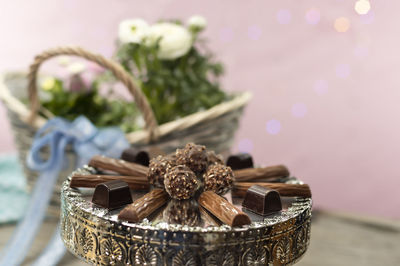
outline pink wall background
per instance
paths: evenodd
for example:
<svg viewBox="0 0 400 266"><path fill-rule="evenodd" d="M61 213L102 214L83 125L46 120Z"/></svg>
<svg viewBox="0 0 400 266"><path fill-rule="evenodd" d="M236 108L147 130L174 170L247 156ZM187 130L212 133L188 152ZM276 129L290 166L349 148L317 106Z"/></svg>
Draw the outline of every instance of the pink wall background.
<svg viewBox="0 0 400 266"><path fill-rule="evenodd" d="M0 8L0 70L26 69L35 54L46 48L60 45L75 44L110 56L113 50L113 41L119 21L126 18L142 17L152 23L159 18L177 18L186 19L194 14L201 14L208 19L209 26L204 35L209 39L211 47L225 63L228 71L223 83L227 90L250 90L255 97L247 109L238 134L234 149L253 153L257 162L264 164L285 163L294 174L311 185L316 207L390 217L400 218L400 198L397 191L400 185L399 162L400 154L399 91L400 39L397 33L400 22L397 18L400 3L395 1L372 1L372 9L368 15L360 16L354 10L355 0L298 1L290 0L268 1L257 0L241 1L200 1L166 0L152 1L104 0L66 1L44 0L28 1L2 1ZM0 151L14 151L10 129L3 108L0 113L1 132ZM345 16L350 22L350 29L344 33L337 32L334 27L334 20Z"/></svg>

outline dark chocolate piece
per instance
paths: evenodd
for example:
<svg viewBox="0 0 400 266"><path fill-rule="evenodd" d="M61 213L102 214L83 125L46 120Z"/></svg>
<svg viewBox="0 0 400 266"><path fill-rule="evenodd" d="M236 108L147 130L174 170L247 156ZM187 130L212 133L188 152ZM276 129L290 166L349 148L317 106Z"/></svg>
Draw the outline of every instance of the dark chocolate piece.
<svg viewBox="0 0 400 266"><path fill-rule="evenodd" d="M182 149L177 149L176 151L177 165L185 165L191 169L191 170L197 174L201 173L205 171L208 165L208 163L207 152L205 146L193 144L194 143L189 143Z"/></svg>
<svg viewBox="0 0 400 266"><path fill-rule="evenodd" d="M195 174L189 167L182 165L178 165L168 170L165 175L164 182L165 189L172 198L180 200L187 199L191 198L199 188L199 183Z"/></svg>
<svg viewBox="0 0 400 266"><path fill-rule="evenodd" d="M243 202L242 207L255 213L261 215L267 215L272 213L277 212L282 210L282 205L279 193L275 190L269 189L269 188L257 185L252 185L247 191Z"/></svg>
<svg viewBox="0 0 400 266"><path fill-rule="evenodd" d="M205 185L204 189L213 191L218 194L221 195L225 194L232 188L234 180L233 173L232 169L228 166L227 166L220 164L214 164L209 166L206 172L203 176L204 181Z"/></svg>
<svg viewBox="0 0 400 266"><path fill-rule="evenodd" d="M138 222L151 215L155 211L162 206L168 201L169 197L167 193L162 189L155 189L150 192L146 194L142 197L136 200L131 204L127 206L119 213L118 217L120 220L124 220L130 222Z"/></svg>
<svg viewBox="0 0 400 266"><path fill-rule="evenodd" d="M132 203L132 200L129 187L127 183L123 181L119 180L109 181L104 183L98 184L95 189L92 200L93 203L102 207L110 209L113 209L121 207L124 205Z"/></svg>
<svg viewBox="0 0 400 266"><path fill-rule="evenodd" d="M199 204L221 221L224 223L233 227L247 225L251 223L249 216L241 211L232 204L222 197L215 193L211 191L205 191L200 195L198 200Z"/></svg>
<svg viewBox="0 0 400 266"><path fill-rule="evenodd" d="M148 180L144 177L124 176L102 175L90 175L78 174L74 174L71 178L70 187L86 187L88 188L95 187L99 184L110 181L117 180L121 180L127 183L130 189L138 190L143 191L148 191L150 187Z"/></svg>
<svg viewBox="0 0 400 266"><path fill-rule="evenodd" d="M129 148L124 150L121 156L121 159L130 162L140 164L144 166L149 166L149 162L150 160L149 155L146 151L140 150L138 150L134 148Z"/></svg>
<svg viewBox="0 0 400 266"><path fill-rule="evenodd" d="M240 153L238 154L229 156L227 160L227 161L226 165L231 167L234 170L249 168L252 168L253 166L253 162L252 157L250 154L246 153Z"/></svg>

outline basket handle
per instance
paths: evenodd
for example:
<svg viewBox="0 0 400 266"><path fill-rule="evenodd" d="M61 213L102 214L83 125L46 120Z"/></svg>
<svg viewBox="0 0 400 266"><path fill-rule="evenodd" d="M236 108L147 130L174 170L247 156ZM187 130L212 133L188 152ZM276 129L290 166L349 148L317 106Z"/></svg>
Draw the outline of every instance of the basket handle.
<svg viewBox="0 0 400 266"><path fill-rule="evenodd" d="M123 83L128 88L144 118L145 123L145 127L148 131L149 137L148 141L155 140L157 135L156 130L158 125L155 116L147 99L128 72L123 69L119 64L100 55L92 53L80 47L56 47L58 48L49 49L36 56L33 63L30 66L28 76L28 88L29 98L31 105L31 113L29 118L30 124L34 121L38 114L40 106L37 87L36 83L38 70L43 62L53 57L61 55L70 55L85 58L86 60L94 62L111 71L117 79Z"/></svg>

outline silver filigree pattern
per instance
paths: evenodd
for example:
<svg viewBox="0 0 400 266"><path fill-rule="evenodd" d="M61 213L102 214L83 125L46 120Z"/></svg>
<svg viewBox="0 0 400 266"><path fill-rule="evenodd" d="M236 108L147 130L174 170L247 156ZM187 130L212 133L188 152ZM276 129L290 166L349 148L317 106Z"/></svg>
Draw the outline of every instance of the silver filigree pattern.
<svg viewBox="0 0 400 266"><path fill-rule="evenodd" d="M258 246L253 248L248 249L243 258L243 264L247 266L256 266L267 265L268 261L268 253L266 249L262 246Z"/></svg>
<svg viewBox="0 0 400 266"><path fill-rule="evenodd" d="M182 250L180 250L174 257L172 262L172 266L194 266L198 265L196 262L195 256L191 252Z"/></svg>
<svg viewBox="0 0 400 266"><path fill-rule="evenodd" d="M296 247L300 253L303 253L305 250L307 246L307 239L306 241L307 233L307 227L303 227L305 228L301 228L297 233L295 239Z"/></svg>
<svg viewBox="0 0 400 266"><path fill-rule="evenodd" d="M221 249L223 250L216 250L207 255L206 260L206 265L215 266L232 266L236 265L235 258L232 253L228 250L227 250Z"/></svg>
<svg viewBox="0 0 400 266"><path fill-rule="evenodd" d="M275 256L280 263L285 264L289 262L291 251L291 244L292 240L287 237L283 237L283 238L279 240L274 249Z"/></svg>
<svg viewBox="0 0 400 266"><path fill-rule="evenodd" d="M90 232L85 228L82 229L84 230L80 230L78 237L79 245L81 246L84 253L85 254L92 251L93 250L94 242Z"/></svg>
<svg viewBox="0 0 400 266"><path fill-rule="evenodd" d="M106 264L107 265L114 265L118 263L119 262L123 261L124 257L124 255L123 250L120 244L113 239L105 239L100 243L101 255L103 260Z"/></svg>
<svg viewBox="0 0 400 266"><path fill-rule="evenodd" d="M135 261L136 265L153 266L159 265L158 264L159 262L157 254L154 249L150 247L151 246L145 244L138 248L135 254Z"/></svg>

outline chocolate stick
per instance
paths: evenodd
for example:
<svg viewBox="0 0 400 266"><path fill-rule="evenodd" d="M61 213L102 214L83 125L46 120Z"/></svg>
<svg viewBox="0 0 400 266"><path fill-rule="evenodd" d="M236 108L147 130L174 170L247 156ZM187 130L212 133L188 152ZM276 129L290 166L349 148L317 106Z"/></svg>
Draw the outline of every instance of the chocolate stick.
<svg viewBox="0 0 400 266"><path fill-rule="evenodd" d="M150 192L146 194L142 197L136 200L131 204L126 207L119 213L118 218L130 222L138 222L149 216L156 210L167 202L169 198L168 194L162 189L155 189Z"/></svg>
<svg viewBox="0 0 400 266"><path fill-rule="evenodd" d="M238 197L243 197L246 193L247 189L254 185L258 185L272 189L273 189L279 192L281 196L289 196L306 197L311 197L311 191L308 185L306 184L297 184L275 183L264 183L266 182L252 183L238 182L234 184L234 187L232 191L233 196Z"/></svg>
<svg viewBox="0 0 400 266"><path fill-rule="evenodd" d="M235 180L241 182L245 181L250 182L254 181L254 182L263 180L267 179L280 178L289 176L289 171L286 166L282 165L275 165L277 166L272 166L261 168L249 168L237 170L234 171Z"/></svg>
<svg viewBox="0 0 400 266"><path fill-rule="evenodd" d="M147 175L148 169L149 168L142 165L130 162L125 161L120 159L116 159L97 155L92 158L89 163L89 166L95 167L100 169L113 171L118 173L122 175L135 176L140 177L138 176L146 177Z"/></svg>
<svg viewBox="0 0 400 266"><path fill-rule="evenodd" d="M130 188L136 190L148 190L150 186L147 178L142 177L130 176L123 176L101 175L84 175L76 174L71 177L70 187L85 187L89 188L94 187L99 184L102 183L115 180L121 180L127 183Z"/></svg>
<svg viewBox="0 0 400 266"><path fill-rule="evenodd" d="M219 219L220 221L233 227L238 226L246 225L251 223L250 219L247 214L244 213L237 208L232 204L222 197L215 193L211 191L204 191L200 196L198 200L199 204Z"/></svg>

